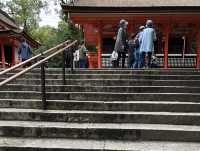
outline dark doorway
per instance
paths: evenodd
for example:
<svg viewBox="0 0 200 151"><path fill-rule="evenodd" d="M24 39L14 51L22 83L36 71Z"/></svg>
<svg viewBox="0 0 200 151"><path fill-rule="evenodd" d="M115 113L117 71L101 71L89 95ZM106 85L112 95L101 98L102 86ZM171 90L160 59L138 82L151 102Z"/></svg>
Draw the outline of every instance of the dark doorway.
<svg viewBox="0 0 200 151"><path fill-rule="evenodd" d="M184 41L182 37L180 36L178 37L170 37L169 40L169 54L182 54L183 50Z"/></svg>
<svg viewBox="0 0 200 151"><path fill-rule="evenodd" d="M114 49L115 41L113 38L104 38L103 41L103 48L102 53L105 54L111 54Z"/></svg>
<svg viewBox="0 0 200 151"><path fill-rule="evenodd" d="M6 45L4 47L5 55L5 59L6 63L11 64L12 62L12 46Z"/></svg>

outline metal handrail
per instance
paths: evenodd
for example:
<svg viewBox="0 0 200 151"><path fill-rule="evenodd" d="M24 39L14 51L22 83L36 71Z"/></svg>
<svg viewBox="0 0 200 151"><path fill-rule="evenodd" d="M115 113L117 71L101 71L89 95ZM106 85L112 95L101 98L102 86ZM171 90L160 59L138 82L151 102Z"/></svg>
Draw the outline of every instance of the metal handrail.
<svg viewBox="0 0 200 151"><path fill-rule="evenodd" d="M0 76L5 74L18 68L22 66L27 64L35 59L36 59L42 56L43 55L44 55L51 52L52 51L60 48L61 47L62 47L69 43L69 40L66 41L50 49L48 49L48 50L33 57L27 60L12 67L7 69L0 72Z"/></svg>
<svg viewBox="0 0 200 151"><path fill-rule="evenodd" d="M33 65L27 68L16 74L1 82L0 83L0 87L3 86L8 83L14 80L18 77L26 73L36 67L44 63L53 57L62 52L66 49L70 48L71 47L77 43L77 40L69 44L65 47L54 53L43 59L39 61Z"/></svg>

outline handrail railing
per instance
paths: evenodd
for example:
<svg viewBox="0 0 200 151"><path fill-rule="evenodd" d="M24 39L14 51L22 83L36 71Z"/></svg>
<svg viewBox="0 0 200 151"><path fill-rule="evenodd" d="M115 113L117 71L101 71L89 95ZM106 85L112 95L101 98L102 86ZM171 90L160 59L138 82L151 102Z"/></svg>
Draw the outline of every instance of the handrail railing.
<svg viewBox="0 0 200 151"><path fill-rule="evenodd" d="M50 49L48 49L48 50L33 57L27 60L12 67L7 69L0 72L0 76L5 74L18 68L25 65L38 58L41 57L41 56L51 52L54 50L59 49L59 48L64 46L69 43L69 39L68 41L66 41Z"/></svg>
<svg viewBox="0 0 200 151"><path fill-rule="evenodd" d="M0 87L1 87L12 81L28 72L29 71L40 65L41 65L41 95L42 99L43 109L46 109L46 98L45 81L45 65L46 61L47 61L57 55L63 52L63 55L65 50L70 51L69 48L72 48L77 42L77 40L74 41L63 48L62 48L50 55L45 58L43 58L39 61L31 66L27 68L26 68L20 72L16 74L1 82L0 83ZM63 76L63 81L65 81L65 70L62 71L64 71ZM73 70L73 65L71 65L71 70ZM63 68L65 68L65 65L63 65ZM65 61L65 59L62 60Z"/></svg>
<svg viewBox="0 0 200 151"><path fill-rule="evenodd" d="M78 42L76 41L73 42L65 47L54 53L43 59L39 61L33 65L27 68L26 68L20 72L16 74L1 82L0 83L0 87L14 80L18 77L26 73L36 67L42 64L43 63L44 63L53 57L62 52L66 49L70 48L72 46Z"/></svg>

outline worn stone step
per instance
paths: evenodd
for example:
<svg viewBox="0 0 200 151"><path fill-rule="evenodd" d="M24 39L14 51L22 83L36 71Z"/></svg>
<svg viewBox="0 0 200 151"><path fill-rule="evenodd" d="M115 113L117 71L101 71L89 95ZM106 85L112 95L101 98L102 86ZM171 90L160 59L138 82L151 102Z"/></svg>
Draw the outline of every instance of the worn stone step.
<svg viewBox="0 0 200 151"><path fill-rule="evenodd" d="M67 100L69 101L61 100L48 100L47 103L47 109L52 110L78 110L99 111L137 111L158 112L193 112L197 113L200 112L199 107L200 109L200 103L184 102L177 102L157 101L109 101L105 102L101 101L83 101ZM42 101L40 100L26 99L0 99L0 108L8 108L29 109L41 109L42 107Z"/></svg>
<svg viewBox="0 0 200 151"><path fill-rule="evenodd" d="M68 85L64 85L66 86L60 85L46 85L46 91L49 92L112 92L135 93L179 93L199 93L200 87L196 87L178 86L86 86ZM14 84L10 84L6 86L0 88L0 91L41 91L41 86L39 85L30 85Z"/></svg>
<svg viewBox="0 0 200 151"><path fill-rule="evenodd" d="M171 125L161 124L124 124L102 123L75 123L53 122L44 122L10 121L0 121L0 137L21 137L44 138L65 138L78 139L76 138L83 139L91 139L106 140L104 139L113 140L130 140L134 141L138 140L143 141L177 141L200 142L200 126Z"/></svg>
<svg viewBox="0 0 200 151"><path fill-rule="evenodd" d="M91 86L132 86L191 86L196 87L200 86L200 80L147 80L143 79L138 80L122 79L66 79L66 84L71 85ZM24 79L20 78L10 83L17 84L33 85L37 85L41 84L41 83L40 79ZM49 85L62 85L63 83L62 79L46 79L46 84ZM3 80L5 79L1 79L1 81Z"/></svg>
<svg viewBox="0 0 200 151"><path fill-rule="evenodd" d="M59 139L53 138L55 139L33 138L26 138L6 137L0 137L0 149L3 151L183 151L181 150L188 151L198 151L200 147L200 144L197 142L171 142L155 141L157 142L149 141L125 141L127 142L122 141L100 140L78 139Z"/></svg>
<svg viewBox="0 0 200 151"><path fill-rule="evenodd" d="M35 109L21 109L5 108L1 108L0 111L0 120L11 120L32 121L39 121L60 122L68 122L89 123L128 123L149 124L161 124L182 125L200 125L200 113L182 113L160 112L142 112L120 111L91 111L69 110L44 110L46 111Z"/></svg>
<svg viewBox="0 0 200 151"><path fill-rule="evenodd" d="M48 100L79 100L86 101L90 100L103 101L150 101L168 101L195 102L199 102L200 100L200 93L119 93L99 92L47 92L46 96ZM0 98L3 99L41 99L41 94L40 92L32 91L0 91Z"/></svg>
<svg viewBox="0 0 200 151"><path fill-rule="evenodd" d="M73 73L77 73L92 74L131 74L129 73L142 74L144 73L149 74L185 74L200 74L200 71L196 69L186 69L188 68L182 69L184 68L176 69L115 69L117 68L113 69L114 68L109 69L105 68L107 69L74 69ZM60 68L47 68L45 69L46 73L51 74L55 74L59 73L60 74L62 73L62 69ZM36 68L29 72L32 73L38 73L40 70L40 68ZM16 72L22 71L22 69L18 69L14 71L11 72L14 73L18 73ZM68 69L66 69L66 73L70 73L72 72Z"/></svg>
<svg viewBox="0 0 200 151"><path fill-rule="evenodd" d="M158 80L200 80L200 75L168 75L150 74L152 75L144 74L139 74L141 75L135 74L66 74L65 78L66 77L68 79L141 79ZM42 74L36 73L27 73L27 74L20 76L22 77L28 79L26 78L33 79L40 79L41 75ZM62 74L46 74L46 79L60 79L62 78ZM8 75L4 75L1 77L5 78L10 77L9 73Z"/></svg>

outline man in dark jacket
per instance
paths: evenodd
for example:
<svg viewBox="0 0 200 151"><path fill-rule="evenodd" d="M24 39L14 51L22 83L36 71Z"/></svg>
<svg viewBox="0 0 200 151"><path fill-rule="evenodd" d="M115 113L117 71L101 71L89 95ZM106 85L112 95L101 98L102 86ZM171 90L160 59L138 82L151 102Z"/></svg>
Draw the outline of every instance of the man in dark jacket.
<svg viewBox="0 0 200 151"><path fill-rule="evenodd" d="M119 64L121 57L122 59L122 68L124 68L125 64L126 53L127 45L126 39L127 41L126 35L126 31L128 24L129 23L125 20L123 18L120 22L120 26L119 24L120 27L118 31L117 37L114 49L118 54L117 65L119 68Z"/></svg>
<svg viewBox="0 0 200 151"><path fill-rule="evenodd" d="M18 53L18 57L20 61L20 58L22 62L26 61L27 60L31 57L32 53L32 52L28 44L27 44L25 39L22 39L22 43L21 43Z"/></svg>

